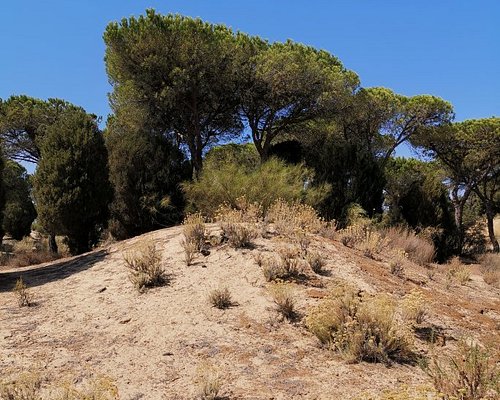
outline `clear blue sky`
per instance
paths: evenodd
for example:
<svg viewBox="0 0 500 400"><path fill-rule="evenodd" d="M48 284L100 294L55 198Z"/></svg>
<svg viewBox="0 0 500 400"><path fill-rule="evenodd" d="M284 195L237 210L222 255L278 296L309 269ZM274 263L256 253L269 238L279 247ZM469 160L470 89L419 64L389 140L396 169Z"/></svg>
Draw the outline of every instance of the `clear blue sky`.
<svg viewBox="0 0 500 400"><path fill-rule="evenodd" d="M358 73L364 86L386 86L404 95L433 94L452 102L456 111L457 120L486 117L500 114L500 0L423 0L415 1L393 0L300 0L162 0L0 0L0 98L6 98L13 94L24 94L45 99L49 97L63 98L105 118L109 112L107 94L110 90L103 61L104 49L102 34L108 22L143 13L149 6L161 13L179 13L229 25L234 29L261 36L272 41L290 39L328 50L340 58L346 67Z"/></svg>

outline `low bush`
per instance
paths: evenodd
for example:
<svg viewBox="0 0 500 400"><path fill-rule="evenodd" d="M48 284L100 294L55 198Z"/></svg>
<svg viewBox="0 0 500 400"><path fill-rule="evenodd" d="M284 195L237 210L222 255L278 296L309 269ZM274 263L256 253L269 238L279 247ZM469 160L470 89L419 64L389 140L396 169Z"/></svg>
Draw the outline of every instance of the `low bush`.
<svg viewBox="0 0 500 400"><path fill-rule="evenodd" d="M429 362L425 360L422 363L422 368L432 378L435 387L442 395L445 400L457 399L462 400L497 399L500 394L500 370L499 366L489 352L481 348L476 344L472 344L460 341L456 354L448 358L440 357L434 354Z"/></svg>
<svg viewBox="0 0 500 400"><path fill-rule="evenodd" d="M269 208L267 215L269 222L274 223L275 230L279 234L293 237L296 231L314 233L319 233L325 228L326 223L318 214L314 208L307 204L295 203L290 203L282 199L278 199Z"/></svg>
<svg viewBox="0 0 500 400"><path fill-rule="evenodd" d="M397 248L405 252L410 260L420 265L426 265L432 262L435 256L435 249L433 244L426 239L418 236L412 231L401 227L392 227L386 229L381 232L382 237L387 240L387 245L393 248Z"/></svg>
<svg viewBox="0 0 500 400"><path fill-rule="evenodd" d="M295 320L297 317L297 313L295 307L295 298L294 293L290 285L283 283L277 283L272 286L269 290L273 298L276 307L276 311L285 319L291 321Z"/></svg>
<svg viewBox="0 0 500 400"><path fill-rule="evenodd" d="M367 296L361 297L354 290L347 288L342 288L325 300L310 312L306 320L306 324L309 330L318 337L320 341L341 354L347 360L353 362L365 361L390 363L392 361L406 361L412 358L411 341L408 332L396 321L396 306L393 300L386 295Z"/></svg>
<svg viewBox="0 0 500 400"><path fill-rule="evenodd" d="M254 226L249 225L245 224L241 224L225 222L221 224L221 228L223 232L224 239L226 239L231 247L238 248L252 247L252 240L256 238L258 235L257 231Z"/></svg>
<svg viewBox="0 0 500 400"><path fill-rule="evenodd" d="M211 365L207 363L202 363L197 369L197 384L198 388L197 393L197 398L201 400L216 400L220 393L222 386L222 377L220 373L216 368Z"/></svg>
<svg viewBox="0 0 500 400"><path fill-rule="evenodd" d="M17 280L14 288L14 292L17 298L17 300L19 307L29 307L34 305L33 296L23 281L22 277Z"/></svg>
<svg viewBox="0 0 500 400"><path fill-rule="evenodd" d="M450 260L446 266L446 270L447 284L449 287L453 283L457 283L463 286L467 283L470 279L471 272L469 267L461 262L459 257L455 257Z"/></svg>
<svg viewBox="0 0 500 400"><path fill-rule="evenodd" d="M366 236L365 227L358 225L352 225L337 231L337 236L343 245L347 247L353 248L363 241Z"/></svg>
<svg viewBox="0 0 500 400"><path fill-rule="evenodd" d="M401 304L402 314L403 319L407 321L412 324L420 324L424 322L427 312L426 300L422 293L415 290L405 296Z"/></svg>
<svg viewBox="0 0 500 400"><path fill-rule="evenodd" d="M392 260L390 260L390 273L398 277L403 278L404 276L405 267L404 267L407 256L405 252L401 250L396 250L395 252Z"/></svg>
<svg viewBox="0 0 500 400"><path fill-rule="evenodd" d="M205 244L206 232L204 220L203 216L199 213L194 213L196 214L191 214L186 217L183 222L183 233L185 242L192 244L198 253L204 248Z"/></svg>
<svg viewBox="0 0 500 400"><path fill-rule="evenodd" d="M487 284L498 287L500 283L500 254L496 253L488 253L480 256L481 272L484 280Z"/></svg>
<svg viewBox="0 0 500 400"><path fill-rule="evenodd" d="M262 164L258 162L255 164L235 163L230 160L214 160L208 155L201 175L198 180L182 184L189 208L201 212L208 217L213 217L220 205L226 204L233 208L237 208L237 200L243 196L251 203L261 204L264 214L276 199L283 199L287 202L305 202L313 205L318 204L322 201L329 189L327 186L310 187L304 190L304 182L313 178L313 172L302 165L290 165L278 159L273 158Z"/></svg>
<svg viewBox="0 0 500 400"><path fill-rule="evenodd" d="M316 274L320 274L324 273L324 268L326 264L326 262L324 258L320 253L316 252L307 253L306 260L312 271L316 273Z"/></svg>
<svg viewBox="0 0 500 400"><path fill-rule="evenodd" d="M226 287L220 288L212 290L209 295L209 300L211 304L215 307L219 309L225 309L231 307L233 303L229 289Z"/></svg>
<svg viewBox="0 0 500 400"><path fill-rule="evenodd" d="M152 287L162 286L168 282L168 277L162 265L161 255L154 245L153 243L135 251L125 254L124 259L126 266L129 268L130 272L129 278L138 291L142 292Z"/></svg>

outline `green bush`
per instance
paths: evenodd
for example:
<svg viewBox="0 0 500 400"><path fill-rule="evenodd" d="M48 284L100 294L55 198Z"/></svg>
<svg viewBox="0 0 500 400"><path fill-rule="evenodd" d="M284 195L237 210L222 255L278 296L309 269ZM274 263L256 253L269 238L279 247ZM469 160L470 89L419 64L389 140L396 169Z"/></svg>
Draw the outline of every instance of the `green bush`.
<svg viewBox="0 0 500 400"><path fill-rule="evenodd" d="M277 159L272 159L261 165L253 167L244 163L223 162L219 159L215 160L207 157L203 171L199 179L182 185L191 211L198 211L209 217L213 217L220 205L225 204L233 208L238 208L238 199L244 196L248 202L261 204L264 212L278 199L282 199L288 202L305 202L315 206L327 192L327 186L307 187L307 182L312 181L313 173L302 165L288 165Z"/></svg>

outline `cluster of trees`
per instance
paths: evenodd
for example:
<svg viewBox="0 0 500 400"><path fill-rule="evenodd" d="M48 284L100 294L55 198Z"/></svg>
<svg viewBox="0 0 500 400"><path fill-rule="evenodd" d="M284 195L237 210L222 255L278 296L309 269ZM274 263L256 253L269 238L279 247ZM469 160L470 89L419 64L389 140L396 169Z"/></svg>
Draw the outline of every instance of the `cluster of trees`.
<svg viewBox="0 0 500 400"><path fill-rule="evenodd" d="M290 198L314 201L322 216L344 223L349 206L357 202L371 216L390 224L406 224L418 230L431 226L440 230L434 239L445 255L462 251L467 229L463 216L469 204L479 204L474 213L487 215L490 243L498 251L492 221L499 208L500 118L453 123L453 105L432 95L403 96L384 88L362 88L358 76L345 68L333 54L291 41L274 43L199 20L175 15L162 16L149 9L146 15L109 24L104 34L106 69L113 89L109 97L113 113L101 133L96 117L62 100L43 101L16 95L0 103L0 132L5 159L1 202L14 205L4 208L4 230L17 237L27 231L14 233L8 218L29 221L36 216L28 196L33 198L39 224L49 235L66 234L73 252L83 252L92 246L106 226L115 237L122 239L180 221L187 207L212 207L226 198L220 191L238 193L229 186L242 185L253 189L257 198L290 184ZM406 142L433 161L393 158L396 148ZM18 161L38 163L33 179L28 179ZM254 145L234 145L210 151L224 143L249 143ZM260 192L254 189L264 178L266 184Z"/></svg>

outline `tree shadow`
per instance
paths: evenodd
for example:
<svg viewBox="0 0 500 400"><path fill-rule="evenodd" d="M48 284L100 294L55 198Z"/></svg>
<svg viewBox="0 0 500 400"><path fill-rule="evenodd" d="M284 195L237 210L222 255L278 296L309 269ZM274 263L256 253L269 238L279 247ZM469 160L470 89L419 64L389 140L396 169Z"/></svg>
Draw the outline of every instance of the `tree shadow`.
<svg viewBox="0 0 500 400"><path fill-rule="evenodd" d="M22 271L0 272L0 292L11 291L15 285L16 281L21 277L28 287L33 287L42 285L51 282L64 279L74 274L88 269L101 260L109 253L106 249L101 250L73 257L65 260L52 262L48 265L41 267L34 266L29 269L23 269Z"/></svg>

